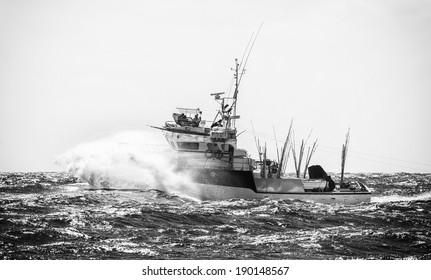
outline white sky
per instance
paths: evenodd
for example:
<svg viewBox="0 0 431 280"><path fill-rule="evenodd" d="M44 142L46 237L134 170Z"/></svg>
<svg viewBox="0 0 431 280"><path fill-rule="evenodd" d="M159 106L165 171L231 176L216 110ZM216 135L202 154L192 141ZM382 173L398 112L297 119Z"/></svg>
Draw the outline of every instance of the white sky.
<svg viewBox="0 0 431 280"><path fill-rule="evenodd" d="M169 120L176 107L199 107L204 110L204 118L212 119L215 107L209 93L226 91L231 80L234 57L241 58L251 35L264 23L248 63L240 90L238 112L241 116L238 127L247 131L240 136L240 145L256 156L250 121L252 119L259 138L274 150L273 125L280 140L286 136L290 120L294 117L294 127L298 142L313 130L310 142L319 139L319 147L311 163L320 164L328 171L339 171L341 146L349 125L351 129L351 144L346 169L352 172L364 171L385 172L401 171L412 172L431 172L431 2L406 0L316 1L271 1L229 0L207 1L192 0L172 1L23 1L0 0L0 171L40 171L61 170L54 162L54 157L79 144L116 131L129 130L147 130L146 124L160 125ZM160 144L165 141L160 132Z"/></svg>

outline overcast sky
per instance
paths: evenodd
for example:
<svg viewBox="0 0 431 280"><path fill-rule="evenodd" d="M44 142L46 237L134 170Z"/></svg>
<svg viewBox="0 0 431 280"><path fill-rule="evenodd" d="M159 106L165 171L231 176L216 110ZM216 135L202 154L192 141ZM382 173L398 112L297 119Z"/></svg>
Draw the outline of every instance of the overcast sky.
<svg viewBox="0 0 431 280"><path fill-rule="evenodd" d="M245 130L238 143L256 157L256 153L250 121L254 123L257 136L275 155L274 126L279 141L286 136L290 120L294 119L295 136L298 142L312 131L310 142L318 138L319 146L312 161L331 171L339 171L341 147L349 126L351 130L351 144L346 169L352 172L431 172L431 2L416 0L307 1L193 0L171 1L156 0L116 1L0 1L0 171L40 171L63 170L54 163L54 158L77 145L118 132L132 130L148 130L147 124L160 125L169 120L176 107L202 108L204 119L212 120L216 106L208 94L228 90L235 58L241 58L251 35L264 23L247 65L238 98L239 131ZM156 131L162 145L166 142L161 133Z"/></svg>

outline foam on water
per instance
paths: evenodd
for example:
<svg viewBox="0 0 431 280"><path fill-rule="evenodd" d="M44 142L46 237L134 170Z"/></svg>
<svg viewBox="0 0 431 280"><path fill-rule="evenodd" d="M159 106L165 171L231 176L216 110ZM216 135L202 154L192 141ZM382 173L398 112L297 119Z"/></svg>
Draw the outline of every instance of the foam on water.
<svg viewBox="0 0 431 280"><path fill-rule="evenodd" d="M431 200L431 192L426 192L418 194L412 196L396 195L392 195L376 197L372 197L371 202L380 203L384 203L410 201L430 200Z"/></svg>
<svg viewBox="0 0 431 280"><path fill-rule="evenodd" d="M356 205L324 204L292 200L252 199L234 199L222 201L192 201L157 190L93 189L86 184L80 184L75 188L71 188L70 174L29 174L22 176L18 174L3 174L0 180L5 183L0 186L0 203L5 211L0 213L0 256L6 259L225 259L394 259L431 259L430 230L431 226L429 198L431 193L429 179L419 175L411 175L421 184L421 188L406 186L400 187L391 183L405 178L394 176L377 178L374 187L378 194L374 202ZM53 184L51 188L24 187L42 182Z"/></svg>

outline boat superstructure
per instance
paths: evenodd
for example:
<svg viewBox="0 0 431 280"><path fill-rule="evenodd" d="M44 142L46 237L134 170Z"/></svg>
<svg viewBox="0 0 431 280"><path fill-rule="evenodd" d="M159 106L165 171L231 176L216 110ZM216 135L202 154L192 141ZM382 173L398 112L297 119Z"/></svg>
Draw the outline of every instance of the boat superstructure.
<svg viewBox="0 0 431 280"><path fill-rule="evenodd" d="M236 113L236 109L239 81L239 67L238 60L235 60L236 64L234 78L235 76L236 86L235 91L232 97L226 97L224 92L210 94L219 104L219 109L213 121L209 123L201 119L202 113L199 108L195 109L185 108L177 108L178 112L173 113L173 121L167 121L162 129L164 130L164 135L172 149L177 150L182 169L210 169L229 172L240 171L252 172L255 168L256 162L248 156L246 150L237 148L237 130L235 126L235 120L240 119Z"/></svg>
<svg viewBox="0 0 431 280"><path fill-rule="evenodd" d="M363 184L352 185L346 189L337 189L331 178L322 170L314 166L309 167L319 171L311 171L309 181L297 178L282 178L274 175L281 173L277 170L282 167L276 162L265 159L256 161L249 156L246 150L237 147L237 139L238 135L235 123L240 116L236 114L236 108L240 82L244 71L236 58L234 70L235 89L232 96L226 96L224 92L210 94L220 106L212 122L202 120L202 111L198 108L177 108L177 112L172 114L173 120L165 122L165 126L157 128L163 130L164 135L171 148L177 152L178 162L178 172L185 173L199 186L189 195L208 200L217 200L235 198L261 198L266 197L280 199L302 199L328 203L357 203L370 201L371 194Z"/></svg>

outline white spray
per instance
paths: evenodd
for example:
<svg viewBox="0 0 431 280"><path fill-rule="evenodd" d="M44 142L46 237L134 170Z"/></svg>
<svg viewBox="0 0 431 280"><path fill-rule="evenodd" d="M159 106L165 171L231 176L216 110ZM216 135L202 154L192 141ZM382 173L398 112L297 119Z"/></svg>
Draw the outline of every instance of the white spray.
<svg viewBox="0 0 431 280"><path fill-rule="evenodd" d="M87 143L78 146L57 157L56 162L62 166L66 167L67 171L84 180L95 187L102 188L127 189L131 188L150 189L157 189L165 191L178 191L185 187L192 185L191 181L184 175L176 174L175 169L174 152L170 150L160 133L154 133L146 131L130 131L116 134L110 137Z"/></svg>

